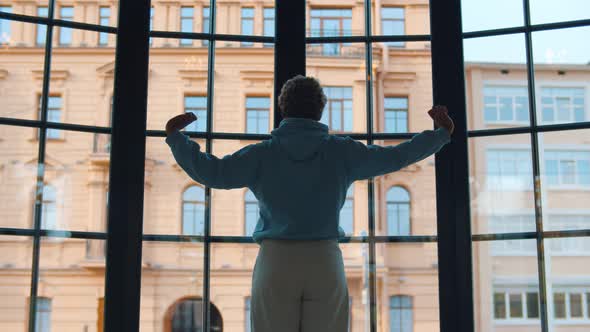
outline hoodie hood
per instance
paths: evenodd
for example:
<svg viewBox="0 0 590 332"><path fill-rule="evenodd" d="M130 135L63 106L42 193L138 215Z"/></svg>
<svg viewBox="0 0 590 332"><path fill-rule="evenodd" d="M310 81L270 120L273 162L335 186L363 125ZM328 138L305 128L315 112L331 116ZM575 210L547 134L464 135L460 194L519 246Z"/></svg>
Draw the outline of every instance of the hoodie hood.
<svg viewBox="0 0 590 332"><path fill-rule="evenodd" d="M296 118L287 118L282 120L278 128L273 130L271 133L273 139L277 144L280 150L286 154L290 160L297 161L303 161L314 158L320 148L328 136L328 126L312 119Z"/></svg>

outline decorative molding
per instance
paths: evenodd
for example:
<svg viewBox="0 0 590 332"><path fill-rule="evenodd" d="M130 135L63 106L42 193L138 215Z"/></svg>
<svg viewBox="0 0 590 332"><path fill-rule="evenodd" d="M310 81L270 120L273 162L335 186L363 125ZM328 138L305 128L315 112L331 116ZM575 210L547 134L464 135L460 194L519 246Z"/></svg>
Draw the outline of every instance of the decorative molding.
<svg viewBox="0 0 590 332"><path fill-rule="evenodd" d="M69 70L51 70L49 74L50 80L53 86L58 87L63 87L63 83L67 80L70 75ZM44 72L42 69L37 70L31 70L33 78L37 83L42 84Z"/></svg>
<svg viewBox="0 0 590 332"><path fill-rule="evenodd" d="M194 84L202 84L202 81L207 81L208 73L207 69L178 69L178 74L183 81L185 82L185 86L188 87Z"/></svg>
<svg viewBox="0 0 590 332"><path fill-rule="evenodd" d="M415 72L385 72L382 77L384 81L412 81L416 80L416 76L417 76Z"/></svg>

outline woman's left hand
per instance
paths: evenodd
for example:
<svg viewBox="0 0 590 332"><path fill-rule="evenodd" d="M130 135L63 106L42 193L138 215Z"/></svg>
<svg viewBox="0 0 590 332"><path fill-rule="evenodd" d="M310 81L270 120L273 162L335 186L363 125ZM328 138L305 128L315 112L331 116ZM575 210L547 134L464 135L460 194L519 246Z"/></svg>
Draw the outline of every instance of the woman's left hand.
<svg viewBox="0 0 590 332"><path fill-rule="evenodd" d="M169 135L175 131L180 130L184 128L191 123L197 120L197 118L195 114L191 112L183 114L174 117L169 120L168 121L165 128L166 134Z"/></svg>

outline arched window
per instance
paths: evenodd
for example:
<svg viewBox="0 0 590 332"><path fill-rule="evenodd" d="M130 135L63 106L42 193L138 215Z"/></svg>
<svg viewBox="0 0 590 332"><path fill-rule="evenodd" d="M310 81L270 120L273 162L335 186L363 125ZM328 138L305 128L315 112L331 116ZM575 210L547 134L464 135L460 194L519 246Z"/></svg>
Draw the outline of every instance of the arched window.
<svg viewBox="0 0 590 332"><path fill-rule="evenodd" d="M387 201L387 215L388 235L393 236L399 236L410 235L411 231L410 222L410 196L408 191L402 187L398 186L394 186L388 190L386 197Z"/></svg>
<svg viewBox="0 0 590 332"><path fill-rule="evenodd" d="M205 194L204 189L198 186L191 186L185 190L182 197L183 202L182 205L182 235L203 235L204 231L205 209Z"/></svg>
<svg viewBox="0 0 590 332"><path fill-rule="evenodd" d="M259 209L258 202L255 196L251 190L247 190L245 194L245 236L251 236L255 229L259 216Z"/></svg>
<svg viewBox="0 0 590 332"><path fill-rule="evenodd" d="M202 312L203 308L202 299L197 297L189 297L181 300L172 305L168 311L165 321L165 332L188 332L203 331L203 316ZM210 331L221 332L223 331L223 321L219 310L212 302L210 305Z"/></svg>
<svg viewBox="0 0 590 332"><path fill-rule="evenodd" d="M390 332L413 332L413 305L411 296L403 295L390 296Z"/></svg>
<svg viewBox="0 0 590 332"><path fill-rule="evenodd" d="M57 228L57 213L56 215L57 206L56 208L57 195L55 187L51 185L43 185L43 192L41 218L41 228L44 229L52 230Z"/></svg>
<svg viewBox="0 0 590 332"><path fill-rule="evenodd" d="M344 231L347 236L352 236L354 231L354 188L352 184L348 189L346 195L346 199L344 204L340 212L340 226Z"/></svg>

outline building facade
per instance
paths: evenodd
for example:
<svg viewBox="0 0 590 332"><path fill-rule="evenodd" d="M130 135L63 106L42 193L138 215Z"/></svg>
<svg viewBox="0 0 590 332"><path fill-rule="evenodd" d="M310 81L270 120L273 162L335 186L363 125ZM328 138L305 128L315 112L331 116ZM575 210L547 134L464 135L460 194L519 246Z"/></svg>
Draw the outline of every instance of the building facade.
<svg viewBox="0 0 590 332"><path fill-rule="evenodd" d="M51 129L47 130L41 227L51 232L40 243L36 331L101 331L105 268L104 241L50 236L52 231L106 232L110 135ZM115 35L65 28L53 29L47 121L105 127L111 124L115 48ZM470 138L471 204L473 234L535 231L530 135ZM476 330L480 331L535 331L540 326L536 243L534 239L473 243ZM141 331L191 331L200 327L203 272L203 245L195 242L144 241L141 300ZM217 41L215 47L213 131L236 133L269 133L273 123L274 47L261 43ZM377 244L378 331L437 331L439 315L436 242ZM426 112L432 105L431 55L428 42L374 43L373 49L374 132L387 133L419 132L433 127ZM206 121L208 48L206 41L151 38L148 85L148 130L162 130L168 118L184 112L193 112L200 118L189 130L204 131ZM541 134L543 187L544 220L549 230L590 229L590 211L584 204L590 197L590 139L587 130ZM203 186L192 181L175 163L163 138L147 137L143 234L172 235L200 235L203 231L205 204ZM319 78L329 99L322 120L335 133L366 133L366 93L364 43L307 45L307 74ZM0 20L0 117L38 120L42 88L46 27L38 25ZM436 208L434 162L433 156L399 171L375 179L376 235L436 235ZM494 63L466 63L469 130L529 125L526 67ZM590 327L590 270L586 263L590 254L590 240L582 238L546 239L550 321L553 331L584 331ZM0 227L33 229L35 186L39 141L36 128L0 125ZM213 243L211 247L210 293L212 331L249 331L249 301L252 271L258 250L257 244ZM589 120L589 66L538 66L536 71L537 111L543 123L581 122ZM23 331L27 328L33 242L29 237L0 235L0 330ZM250 236L258 215L256 199L247 189L212 190L211 235ZM351 1L307 1L308 36L364 35L363 2ZM217 1L217 33L273 35L274 1L221 1ZM428 0L383 0L374 2L373 34L429 34ZM152 1L152 30L208 32L209 1ZM368 331L367 268L367 249L361 244L342 244L351 304L350 331ZM116 26L116 1L89 2L57 1L55 16L64 20ZM368 230L367 180L352 184L341 214L341 225L349 235L359 236ZM46 17L47 5L44 1L0 1L0 11ZM254 142L221 139L212 141L213 153L221 157ZM375 141L383 146L399 144L399 140Z"/></svg>

